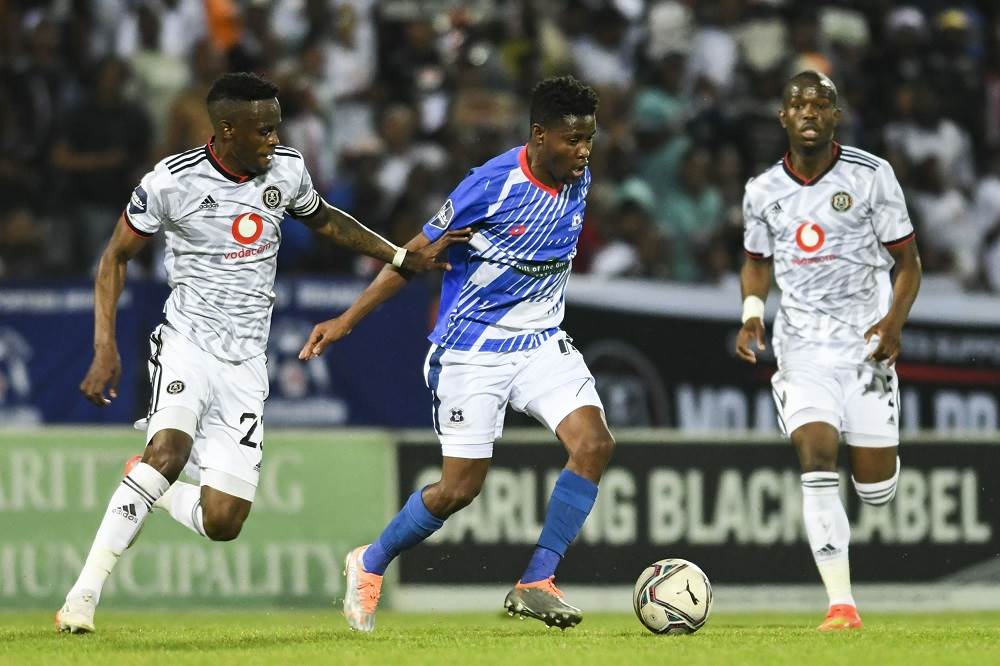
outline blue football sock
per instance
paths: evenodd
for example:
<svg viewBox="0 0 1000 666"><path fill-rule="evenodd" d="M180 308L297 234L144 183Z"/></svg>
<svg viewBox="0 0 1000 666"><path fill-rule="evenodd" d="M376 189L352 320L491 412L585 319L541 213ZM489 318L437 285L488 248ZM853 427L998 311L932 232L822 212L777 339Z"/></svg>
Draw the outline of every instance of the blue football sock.
<svg viewBox="0 0 1000 666"><path fill-rule="evenodd" d="M383 575L390 562L401 552L418 544L439 529L444 524L444 520L436 517L428 511L422 500L422 490L418 490L411 495L402 509L389 523L379 537L365 552L362 559L364 568L367 572L379 575Z"/></svg>
<svg viewBox="0 0 1000 666"><path fill-rule="evenodd" d="M549 501L545 522L537 546L521 579L522 584L539 581L554 575L556 568L570 543L575 539L595 503L599 487L595 483L564 468L556 483Z"/></svg>

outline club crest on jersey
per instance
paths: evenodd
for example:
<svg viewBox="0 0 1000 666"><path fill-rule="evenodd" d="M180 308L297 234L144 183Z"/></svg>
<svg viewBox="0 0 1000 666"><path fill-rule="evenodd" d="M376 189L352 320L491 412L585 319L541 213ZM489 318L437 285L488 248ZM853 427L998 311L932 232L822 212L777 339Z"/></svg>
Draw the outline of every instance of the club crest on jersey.
<svg viewBox="0 0 1000 666"><path fill-rule="evenodd" d="M441 229L446 229L454 217L454 207L451 199L448 199L442 206L430 222L430 226Z"/></svg>
<svg viewBox="0 0 1000 666"><path fill-rule="evenodd" d="M282 196L280 189L277 187L272 185L265 188L262 197L264 205L269 209L276 209L281 204Z"/></svg>
<svg viewBox="0 0 1000 666"><path fill-rule="evenodd" d="M263 232L264 222L259 214L251 212L241 214L234 219L232 226L232 234L235 240L242 244L247 245L251 244L258 240Z"/></svg>
<svg viewBox="0 0 1000 666"><path fill-rule="evenodd" d="M839 212L845 212L851 208L853 204L853 199L849 193L843 191L839 191L831 197L831 205L833 209Z"/></svg>
<svg viewBox="0 0 1000 666"><path fill-rule="evenodd" d="M169 383L166 389L167 393L172 395L177 394L183 391L185 387L184 383L178 380L176 380Z"/></svg>
<svg viewBox="0 0 1000 666"><path fill-rule="evenodd" d="M795 237L798 247L802 250L810 253L815 252L823 246L825 239L825 231L816 223L807 221L800 224L796 231Z"/></svg>
<svg viewBox="0 0 1000 666"><path fill-rule="evenodd" d="M130 198L128 209L129 214L138 214L145 213L147 208L147 194L141 186L137 186L134 190Z"/></svg>

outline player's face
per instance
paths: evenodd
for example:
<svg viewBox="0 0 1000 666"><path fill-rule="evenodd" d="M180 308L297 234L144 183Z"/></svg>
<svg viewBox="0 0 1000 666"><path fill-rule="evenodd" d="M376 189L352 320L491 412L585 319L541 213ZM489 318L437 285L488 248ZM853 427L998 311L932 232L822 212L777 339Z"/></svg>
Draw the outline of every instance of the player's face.
<svg viewBox="0 0 1000 666"><path fill-rule="evenodd" d="M271 166L275 149L279 142L277 128L281 121L280 105L276 99L246 102L232 124L231 135L233 156L242 168L252 174L260 174L266 172Z"/></svg>
<svg viewBox="0 0 1000 666"><path fill-rule="evenodd" d="M588 165L596 129L596 119L594 115L578 116L564 116L560 123L543 130L540 156L543 168L550 174L557 183L572 184L583 176L585 169Z"/></svg>
<svg viewBox="0 0 1000 666"><path fill-rule="evenodd" d="M788 134L792 146L809 150L824 147L832 141L835 130L840 118L840 112L836 104L836 93L821 83L792 84L788 86L779 116L782 125Z"/></svg>

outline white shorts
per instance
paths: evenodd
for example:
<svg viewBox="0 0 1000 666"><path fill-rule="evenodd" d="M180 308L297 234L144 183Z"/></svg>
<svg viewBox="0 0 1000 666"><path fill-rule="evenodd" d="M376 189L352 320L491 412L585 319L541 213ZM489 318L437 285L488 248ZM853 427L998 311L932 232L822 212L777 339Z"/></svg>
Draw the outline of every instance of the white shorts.
<svg viewBox="0 0 1000 666"><path fill-rule="evenodd" d="M531 415L553 432L567 415L584 405L604 409L595 387L594 379L581 355L564 332L559 331L535 349L515 352L483 352L451 350L433 344L428 353L424 368L425 381L432 394L432 419L445 456L463 458L488 458L492 456L493 442L501 437L507 403L516 410Z"/></svg>
<svg viewBox="0 0 1000 666"><path fill-rule="evenodd" d="M162 324L150 335L151 351L149 367L152 392L147 419L147 445L158 430L180 426L168 419L156 418L157 414L170 414L169 407L182 407L193 412L196 418L193 447L186 471L191 471L203 484L252 502L259 479L263 441L263 404L269 392L265 355L261 355L241 362L223 361L201 349L167 324Z"/></svg>
<svg viewBox="0 0 1000 666"><path fill-rule="evenodd" d="M896 446L899 442L899 385L894 368L869 362L856 366L834 366L797 360L793 363L782 364L771 380L781 428L786 436L808 422L826 422L844 434L846 443L853 446L878 448Z"/></svg>

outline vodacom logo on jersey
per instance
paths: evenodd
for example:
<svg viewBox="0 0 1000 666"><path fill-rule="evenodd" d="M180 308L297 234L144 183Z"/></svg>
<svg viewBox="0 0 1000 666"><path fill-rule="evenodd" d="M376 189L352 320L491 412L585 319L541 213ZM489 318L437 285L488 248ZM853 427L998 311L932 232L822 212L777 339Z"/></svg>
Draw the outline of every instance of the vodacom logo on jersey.
<svg viewBox="0 0 1000 666"><path fill-rule="evenodd" d="M253 212L239 214L234 220L231 229L233 238L242 245L249 245L257 241L263 233L264 221L261 216ZM272 242L268 241L259 247L243 248L237 251L223 253L224 258L230 260L241 259L258 255L272 248Z"/></svg>
<svg viewBox="0 0 1000 666"><path fill-rule="evenodd" d="M795 235L796 243L801 250L808 253L815 253L823 247L825 240L825 233L822 227L814 222L807 221L799 224ZM818 264L836 260L839 256L833 253L821 256L801 257L792 258L792 263L796 265Z"/></svg>
<svg viewBox="0 0 1000 666"><path fill-rule="evenodd" d="M806 221L800 224L796 231L796 242L799 248L806 252L812 253L817 251L823 246L825 239L825 232L818 224Z"/></svg>
<svg viewBox="0 0 1000 666"><path fill-rule="evenodd" d="M248 245L258 240L263 231L264 223L262 218L257 213L251 212L239 214L234 220L232 226L232 234L235 240L244 245Z"/></svg>

